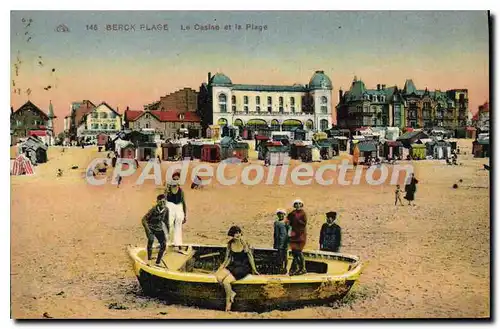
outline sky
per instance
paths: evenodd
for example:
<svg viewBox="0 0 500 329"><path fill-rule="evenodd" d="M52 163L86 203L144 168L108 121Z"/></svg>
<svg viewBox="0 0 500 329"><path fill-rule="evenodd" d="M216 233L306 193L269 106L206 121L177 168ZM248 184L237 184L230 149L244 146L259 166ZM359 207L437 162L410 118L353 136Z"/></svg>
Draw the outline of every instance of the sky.
<svg viewBox="0 0 500 329"><path fill-rule="evenodd" d="M363 80L368 88L376 88L377 83L402 88L406 79L412 79L418 89L469 89L469 109L475 114L478 106L489 100L489 40L488 15L486 11L318 11L312 12L272 11L266 12L124 11L11 11L11 106L17 109L29 99L47 113L50 100L58 117L55 123L56 133L62 130L64 116L68 115L71 102L88 99L96 104L105 101L121 113L128 107L134 110L143 110L143 105L159 100L160 97L188 86L196 90L207 80L208 72L221 72L230 77L233 83L264 84L307 84L316 70L322 70L331 78L333 85L333 106L338 104L338 89L348 90L354 76ZM107 30L107 25L126 24L135 25L135 30L123 31ZM195 29L210 24L219 26L219 31ZM67 26L70 32L57 32L56 28L61 24ZM168 26L168 30L152 30L153 26ZM20 61L16 75L15 64ZM13 92L21 88L21 95Z"/></svg>

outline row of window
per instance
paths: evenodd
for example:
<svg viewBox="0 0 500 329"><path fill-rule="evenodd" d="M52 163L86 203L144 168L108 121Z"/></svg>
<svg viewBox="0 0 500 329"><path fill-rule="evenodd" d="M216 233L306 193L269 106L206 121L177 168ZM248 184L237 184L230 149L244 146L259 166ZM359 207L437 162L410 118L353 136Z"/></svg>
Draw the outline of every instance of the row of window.
<svg viewBox="0 0 500 329"><path fill-rule="evenodd" d="M32 125L36 126L45 125L47 124L44 121L40 120L33 120L32 123ZM23 125L23 121L19 120L16 120L16 126L21 126Z"/></svg>
<svg viewBox="0 0 500 329"><path fill-rule="evenodd" d="M105 124L91 124L91 130L116 130L116 125L114 124L109 124L103 123Z"/></svg>
<svg viewBox="0 0 500 329"><path fill-rule="evenodd" d="M374 102L385 102L386 98L384 95L371 95L365 94L364 96L364 100L368 100Z"/></svg>
<svg viewBox="0 0 500 329"><path fill-rule="evenodd" d="M91 117L94 119L106 119L108 118L113 119L117 117L116 113L112 112L108 114L109 113L103 112L92 112Z"/></svg>
<svg viewBox="0 0 500 329"><path fill-rule="evenodd" d="M224 93L220 93L218 99L219 105L219 109L221 113L227 113L227 97ZM327 97L323 96L320 100L321 108L321 112L326 114L328 109L328 101ZM249 112L249 97L245 95L243 98L243 111L247 113ZM260 114L261 108L261 100L260 96L255 96L255 105L256 103L255 111ZM279 109L279 113L284 113L284 98L280 96L278 99ZM267 96L267 110L270 114L272 112L272 108L273 102L271 96ZM231 99L232 107L232 112L237 112L237 103L236 96L233 95ZM290 97L290 111L294 114L296 109L295 102L295 97Z"/></svg>

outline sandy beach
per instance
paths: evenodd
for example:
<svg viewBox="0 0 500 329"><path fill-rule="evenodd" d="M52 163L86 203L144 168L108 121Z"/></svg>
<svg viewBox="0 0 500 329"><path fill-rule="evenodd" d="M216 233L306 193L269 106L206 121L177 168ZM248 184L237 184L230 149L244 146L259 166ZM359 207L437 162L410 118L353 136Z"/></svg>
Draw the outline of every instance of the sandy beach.
<svg viewBox="0 0 500 329"><path fill-rule="evenodd" d="M305 186L267 184L223 186L214 183L201 190L190 190L188 183L184 186L188 209L188 221L184 228L184 243L225 244L230 225L240 225L247 240L254 246L271 247L274 213L277 208L290 209L292 201L299 196L304 201L308 219L308 249L318 249L319 233L326 211L339 211L339 224L343 230L343 252L360 256L365 264L364 272L345 302L335 305L262 313L225 312L172 305L144 296L134 275L126 251L126 245L146 245L146 238L140 221L162 189L151 181L139 186L134 184L138 174L125 178L119 189L114 185L90 186L83 177L85 168L93 158L106 156L95 147L84 149L51 147L49 151L49 162L36 167L34 176L11 176L11 286L12 318L43 318L44 313L55 318L160 318L168 319L249 318L473 318L490 317L490 245L489 172L482 168L490 159L473 159L471 153L472 140L459 140L460 150L468 154L459 156L460 166L447 166L444 161L414 161L418 180L415 206L394 206L394 187L386 185L328 186L313 185ZM111 303L116 303L125 309L109 309ZM55 177L58 167L64 170L63 177ZM166 169L169 163L163 162L161 168ZM459 185L458 189L451 188L454 183ZM70 170L76 164L80 169ZM233 171L241 170L234 165Z"/></svg>

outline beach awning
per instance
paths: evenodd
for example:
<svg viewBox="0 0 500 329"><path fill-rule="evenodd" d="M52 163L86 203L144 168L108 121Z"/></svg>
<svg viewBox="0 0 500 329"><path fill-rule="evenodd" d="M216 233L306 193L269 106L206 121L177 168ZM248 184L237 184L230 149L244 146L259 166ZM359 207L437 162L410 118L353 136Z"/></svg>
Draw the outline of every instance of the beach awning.
<svg viewBox="0 0 500 329"><path fill-rule="evenodd" d="M423 144L411 144L411 147L414 148L425 148L427 147Z"/></svg>
<svg viewBox="0 0 500 329"><path fill-rule="evenodd" d="M401 142L397 141L388 140L385 142L387 146L392 147L401 147L404 145Z"/></svg>
<svg viewBox="0 0 500 329"><path fill-rule="evenodd" d="M359 143L358 144L358 148L360 152L373 152L377 150L376 144L374 143L365 143L361 142Z"/></svg>
<svg viewBox="0 0 500 329"><path fill-rule="evenodd" d="M47 131L45 130L32 130L28 132L29 137L30 136L34 136L43 137L47 136Z"/></svg>

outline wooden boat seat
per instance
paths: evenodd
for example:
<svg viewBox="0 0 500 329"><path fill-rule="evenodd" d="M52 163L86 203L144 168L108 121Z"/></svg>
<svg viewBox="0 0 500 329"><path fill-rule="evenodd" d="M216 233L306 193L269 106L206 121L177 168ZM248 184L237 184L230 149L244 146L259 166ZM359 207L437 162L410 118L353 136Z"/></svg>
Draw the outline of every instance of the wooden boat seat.
<svg viewBox="0 0 500 329"><path fill-rule="evenodd" d="M189 246L184 254L173 250L168 250L163 260L169 270L181 271L185 268L187 263L193 258L196 252Z"/></svg>

